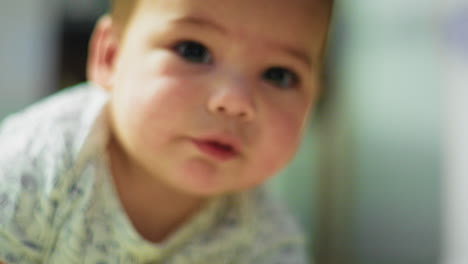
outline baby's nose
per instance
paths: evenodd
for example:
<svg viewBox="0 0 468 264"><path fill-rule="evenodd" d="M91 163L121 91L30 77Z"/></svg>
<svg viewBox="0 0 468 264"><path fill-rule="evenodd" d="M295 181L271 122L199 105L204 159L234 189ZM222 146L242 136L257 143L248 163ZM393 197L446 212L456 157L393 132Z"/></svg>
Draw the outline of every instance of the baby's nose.
<svg viewBox="0 0 468 264"><path fill-rule="evenodd" d="M210 112L221 115L238 118L243 121L252 121L255 117L255 101L253 97L254 92L251 88L244 84L226 84L221 87L216 87L214 91L209 100L208 105Z"/></svg>

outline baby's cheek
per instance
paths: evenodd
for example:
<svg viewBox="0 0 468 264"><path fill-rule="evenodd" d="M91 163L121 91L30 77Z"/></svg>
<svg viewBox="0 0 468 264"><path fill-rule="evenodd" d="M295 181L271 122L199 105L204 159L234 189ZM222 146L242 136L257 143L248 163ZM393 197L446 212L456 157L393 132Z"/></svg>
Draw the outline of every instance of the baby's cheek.
<svg viewBox="0 0 468 264"><path fill-rule="evenodd" d="M259 159L258 168L260 177L268 178L284 167L296 151L300 135L300 122L287 118L278 119L278 115L274 122L269 125L267 134L264 136L261 145L261 153L258 155Z"/></svg>
<svg viewBox="0 0 468 264"><path fill-rule="evenodd" d="M297 113L291 112L289 113L279 113L275 115L271 121L272 136L272 140L274 140L278 146L282 151L281 152L285 155L289 154L295 150L297 146L301 132L302 125L304 116L302 113ZM274 145L274 143L271 144Z"/></svg>
<svg viewBox="0 0 468 264"><path fill-rule="evenodd" d="M204 85L196 81L198 79L191 76L163 76L159 76L154 80L152 88L157 98L165 101L168 100L178 100L178 102L183 102L188 103L186 100L190 98L189 103L197 98L192 98L202 92Z"/></svg>
<svg viewBox="0 0 468 264"><path fill-rule="evenodd" d="M148 59L148 67L153 75L161 76L165 76L170 78L187 75L194 72L194 67L189 63L185 61L180 57L174 53L166 51L159 51L152 54Z"/></svg>

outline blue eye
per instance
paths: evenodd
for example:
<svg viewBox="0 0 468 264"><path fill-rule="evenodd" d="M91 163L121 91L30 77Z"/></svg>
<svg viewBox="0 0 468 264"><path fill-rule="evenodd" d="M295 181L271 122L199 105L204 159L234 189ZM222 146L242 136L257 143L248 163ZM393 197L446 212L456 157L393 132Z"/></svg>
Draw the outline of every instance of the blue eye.
<svg viewBox="0 0 468 264"><path fill-rule="evenodd" d="M180 56L187 61L193 63L206 64L211 62L212 58L207 48L203 45L199 43L191 41L185 41L180 43L175 46L175 50L178 54Z"/></svg>
<svg viewBox="0 0 468 264"><path fill-rule="evenodd" d="M294 88L297 84L298 83L298 79L297 75L289 70L286 69L281 67L273 67L268 69L263 73L262 78L276 86L282 89Z"/></svg>

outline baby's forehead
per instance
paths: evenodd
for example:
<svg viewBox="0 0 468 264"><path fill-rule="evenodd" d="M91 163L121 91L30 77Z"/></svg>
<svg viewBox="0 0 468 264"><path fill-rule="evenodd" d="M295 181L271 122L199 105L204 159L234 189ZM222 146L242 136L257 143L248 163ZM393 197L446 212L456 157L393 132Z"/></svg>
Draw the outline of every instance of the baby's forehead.
<svg viewBox="0 0 468 264"><path fill-rule="evenodd" d="M149 32L158 30L187 32L205 35L215 32L243 42L248 40L260 43L266 43L279 41L297 46L303 46L311 47L315 53L319 52L321 44L325 38L328 27L328 11L322 2L326 0L205 0L140 0L133 19L140 22L133 26L143 28Z"/></svg>

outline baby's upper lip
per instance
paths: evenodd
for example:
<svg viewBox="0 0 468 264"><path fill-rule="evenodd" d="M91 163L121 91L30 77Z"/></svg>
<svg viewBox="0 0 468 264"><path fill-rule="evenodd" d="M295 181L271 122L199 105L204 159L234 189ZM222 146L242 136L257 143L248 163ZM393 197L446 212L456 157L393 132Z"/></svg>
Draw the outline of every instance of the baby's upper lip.
<svg viewBox="0 0 468 264"><path fill-rule="evenodd" d="M242 144L240 139L237 137L230 135L226 133L212 133L214 134L210 134L194 138L195 141L202 142L217 143L231 148L233 152L240 153Z"/></svg>

